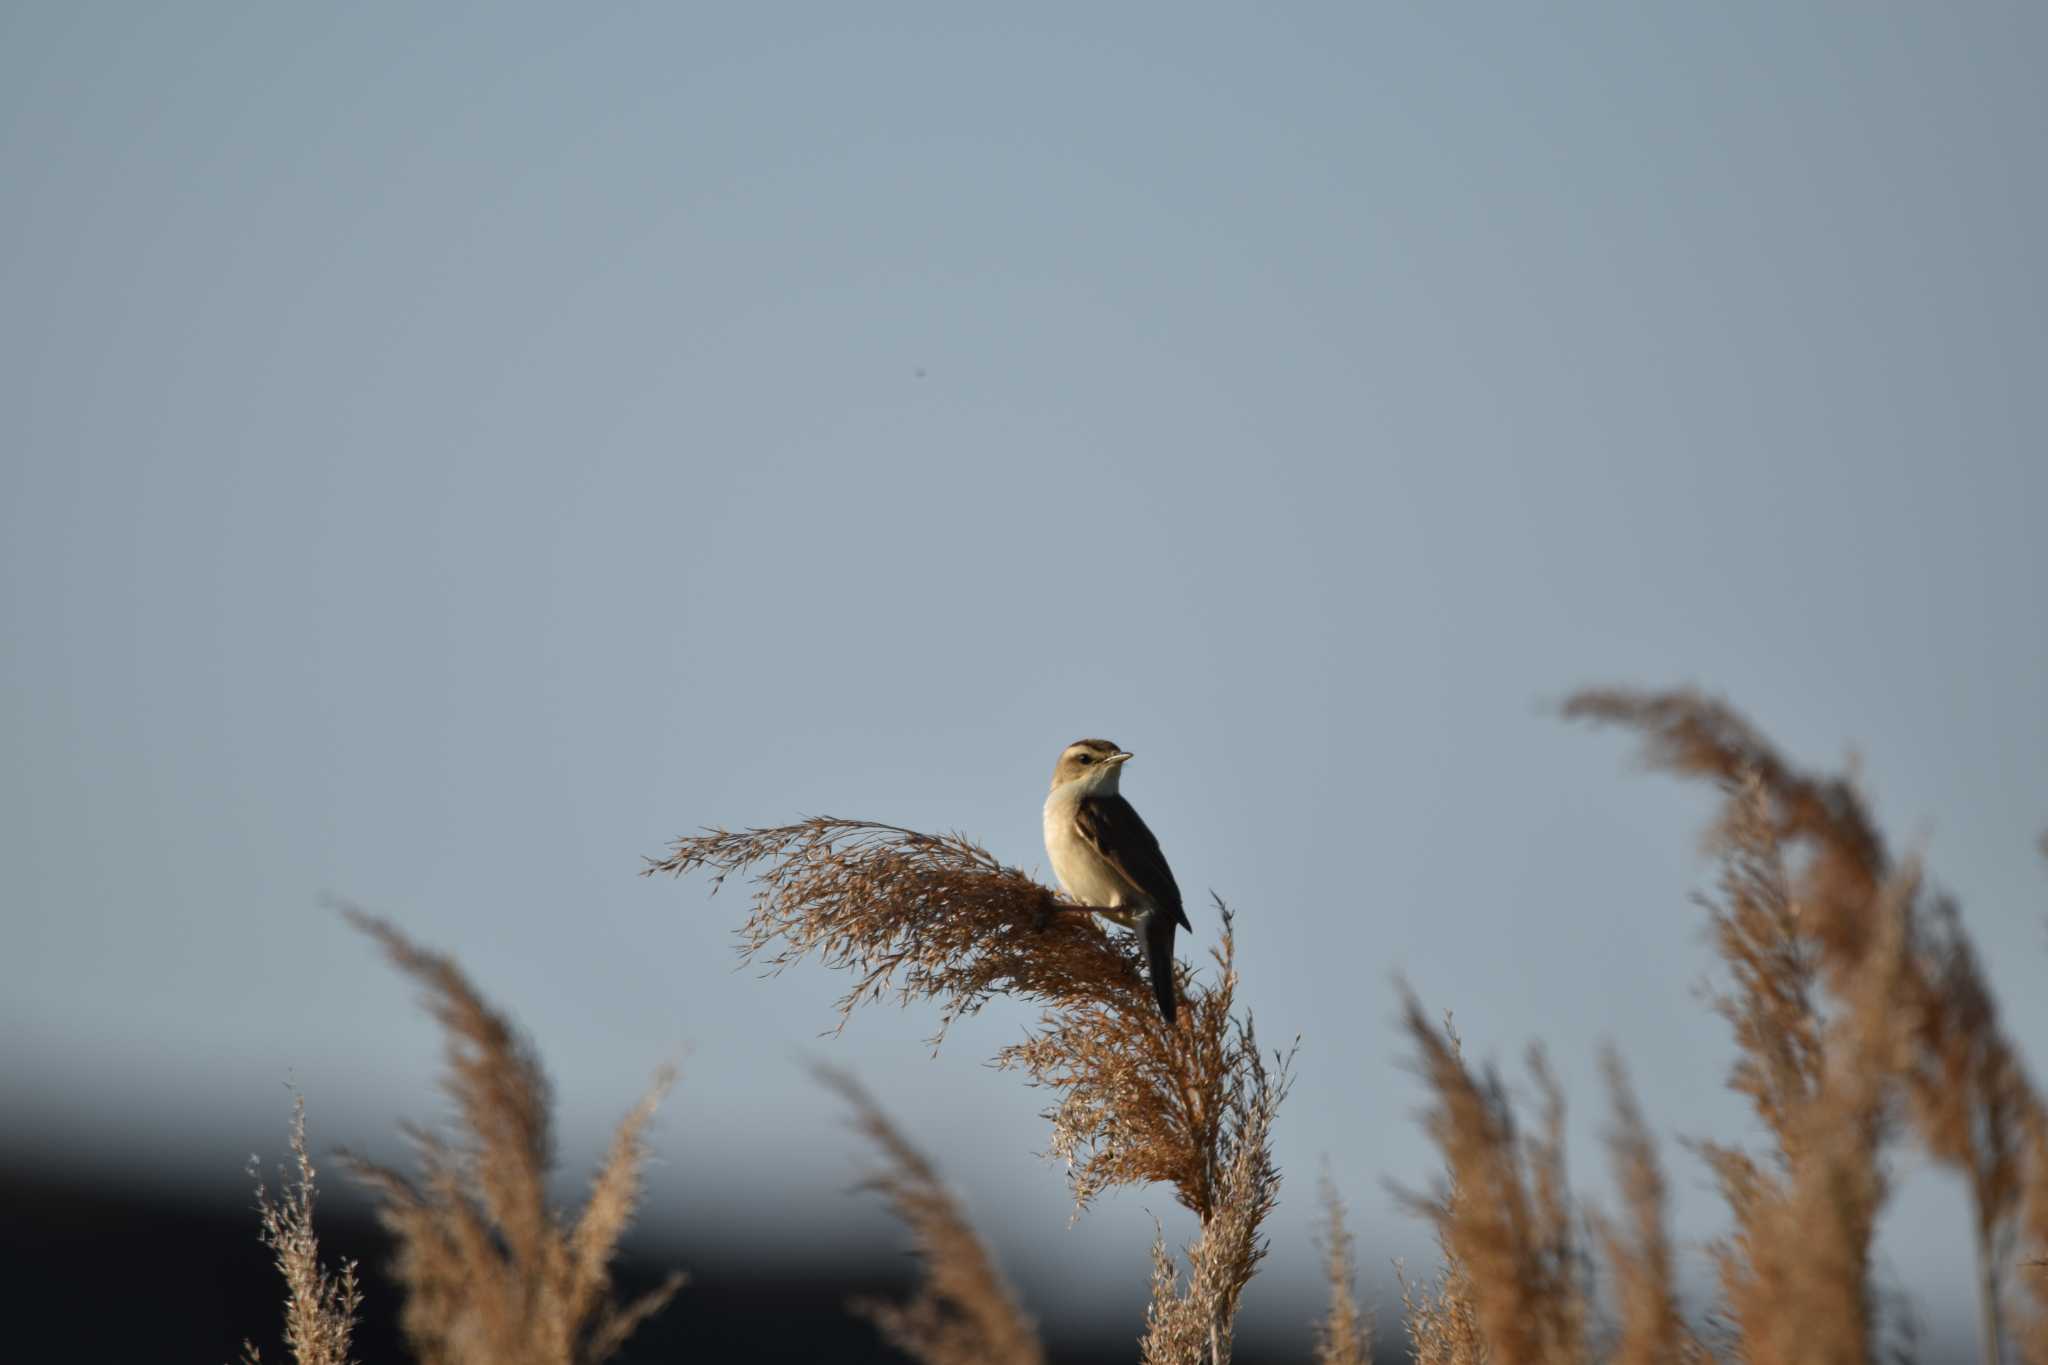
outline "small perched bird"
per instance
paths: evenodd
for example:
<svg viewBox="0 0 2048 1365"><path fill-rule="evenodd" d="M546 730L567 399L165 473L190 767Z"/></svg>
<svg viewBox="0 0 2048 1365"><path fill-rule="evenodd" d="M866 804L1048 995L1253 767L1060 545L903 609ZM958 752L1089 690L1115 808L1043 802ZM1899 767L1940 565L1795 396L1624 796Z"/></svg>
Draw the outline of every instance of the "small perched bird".
<svg viewBox="0 0 2048 1365"><path fill-rule="evenodd" d="M1105 739L1082 739L1066 747L1058 760L1044 809L1044 837L1049 858L1061 888L1085 910L1101 913L1139 931L1143 939L1150 978L1161 1012L1170 1025L1177 1019L1173 947L1176 928L1191 928L1183 912L1181 894L1154 835L1119 791L1120 769L1134 756Z"/></svg>

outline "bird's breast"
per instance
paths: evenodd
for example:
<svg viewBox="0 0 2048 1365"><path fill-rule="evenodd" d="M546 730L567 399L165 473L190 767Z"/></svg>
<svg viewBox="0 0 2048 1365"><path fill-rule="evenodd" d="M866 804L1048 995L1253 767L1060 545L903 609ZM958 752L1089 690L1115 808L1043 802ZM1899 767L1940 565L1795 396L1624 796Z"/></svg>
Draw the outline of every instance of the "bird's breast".
<svg viewBox="0 0 2048 1365"><path fill-rule="evenodd" d="M1055 875L1065 893L1079 903L1100 907L1112 907L1124 904L1130 892L1124 880L1077 830L1076 819L1080 793L1071 787L1054 790L1044 807L1044 836L1047 853Z"/></svg>

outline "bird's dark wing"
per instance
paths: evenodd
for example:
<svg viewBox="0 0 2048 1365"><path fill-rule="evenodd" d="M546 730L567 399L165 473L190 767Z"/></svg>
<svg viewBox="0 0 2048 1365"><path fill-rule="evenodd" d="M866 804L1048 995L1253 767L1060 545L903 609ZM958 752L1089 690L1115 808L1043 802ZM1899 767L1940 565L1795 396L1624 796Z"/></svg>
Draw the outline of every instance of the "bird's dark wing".
<svg viewBox="0 0 2048 1365"><path fill-rule="evenodd" d="M1184 914L1180 892L1157 841L1130 803L1120 795L1100 795L1081 798L1076 807L1076 831L1142 895L1167 912L1180 927L1192 929Z"/></svg>

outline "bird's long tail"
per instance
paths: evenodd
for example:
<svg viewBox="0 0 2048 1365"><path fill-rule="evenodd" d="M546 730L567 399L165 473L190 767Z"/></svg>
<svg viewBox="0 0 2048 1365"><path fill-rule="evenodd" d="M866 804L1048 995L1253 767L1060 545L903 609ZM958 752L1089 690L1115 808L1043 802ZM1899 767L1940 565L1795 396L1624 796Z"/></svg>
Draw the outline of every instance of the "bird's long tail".
<svg viewBox="0 0 2048 1365"><path fill-rule="evenodd" d="M1176 1023L1177 1009L1173 950L1176 927L1174 916L1162 908L1155 909L1146 916L1142 929L1150 981L1161 1012L1169 1025Z"/></svg>

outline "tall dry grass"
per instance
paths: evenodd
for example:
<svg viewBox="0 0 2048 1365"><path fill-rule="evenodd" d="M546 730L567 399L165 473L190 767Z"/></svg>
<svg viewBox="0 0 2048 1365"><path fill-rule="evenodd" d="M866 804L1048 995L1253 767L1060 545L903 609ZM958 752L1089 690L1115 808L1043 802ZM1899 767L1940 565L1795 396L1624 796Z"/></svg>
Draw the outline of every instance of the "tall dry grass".
<svg viewBox="0 0 2048 1365"><path fill-rule="evenodd" d="M1356 1243L1347 1223L1346 1207L1332 1178L1326 1172L1319 1181L1318 1194L1324 1210L1322 1237L1329 1306L1315 1330L1312 1365L1370 1365L1372 1358L1372 1317L1357 1301Z"/></svg>
<svg viewBox="0 0 2048 1365"><path fill-rule="evenodd" d="M1958 1174L1971 1202L1984 1359L2048 1365L2048 1117L2008 1036L1958 911L1911 858L1896 857L1851 778L1801 771L1727 705L1696 693L1598 690L1572 697L1566 716L1635 731L1649 766L1714 786L1722 803L1706 835L1720 875L1701 905L1720 975L1709 1005L1728 1023L1734 1052L1724 1082L1751 1107L1765 1140L1744 1148L1702 1137L1689 1142L1728 1208L1728 1230L1711 1245L1715 1298L1691 1319L1681 1308L1663 1159L1617 1054L1603 1056L1611 1108L1607 1145L1619 1206L1595 1210L1575 1198L1566 1181L1564 1098L1538 1048L1528 1054L1540 1108L1527 1123L1496 1072L1469 1064L1457 1031L1408 996L1404 1020L1443 1173L1431 1191L1403 1196L1433 1226L1442 1261L1424 1280L1400 1279L1407 1354L1421 1365L1707 1362L1802 1365L1873 1361L1888 1349L1870 1249L1905 1145ZM753 896L738 933L744 958L776 967L811 958L850 975L841 1016L880 1000L936 1008L935 1049L955 1022L1001 994L1038 1006L1038 1024L992 1060L1048 1094L1049 1150L1065 1162L1077 1211L1117 1186L1164 1184L1197 1218L1196 1236L1176 1254L1155 1239L1149 1302L1134 1351L1148 1365L1222 1365L1231 1358L1239 1305L1267 1250L1264 1229L1281 1190L1272 1130L1290 1083L1291 1054L1267 1054L1237 1000L1236 927L1225 907L1206 973L1177 968L1183 1011L1171 1026L1154 1009L1139 949L966 839L822 817L786 827L687 836L644 871L748 878ZM447 958L421 950L386 922L351 916L417 982L447 1036L452 1132L415 1131L417 1175L362 1163L396 1243L392 1277L413 1352L429 1363L601 1361L676 1287L616 1303L608 1265L637 1201L646 1125L667 1077L624 1120L579 1214L553 1212L543 1196L552 1153L547 1082L532 1051ZM907 1302L858 1306L899 1349L928 1365L1040 1365L1045 1348L993 1255L923 1153L849 1077L828 1075L881 1159L873 1183L913 1234L924 1276ZM342 1365L361 1298L352 1267L324 1271L312 1232L313 1178L299 1116L292 1132L301 1178L282 1203L261 1199L264 1233L287 1280L287 1342L303 1365ZM1335 1187L1326 1185L1323 1236L1330 1303L1309 1347L1318 1365L1359 1365L1371 1357L1369 1315L1356 1302L1354 1245Z"/></svg>
<svg viewBox="0 0 2048 1365"><path fill-rule="evenodd" d="M1552 1365L1584 1359L1588 1311L1582 1264L1566 1184L1563 1139L1564 1100L1539 1050L1531 1049L1528 1063L1545 1099L1542 1128L1534 1137L1521 1133L1500 1077L1471 1070L1448 1020L1440 1027L1431 1023L1412 994L1404 1005L1405 1024L1416 1050L1416 1067L1432 1098L1424 1117L1425 1129L1445 1159L1446 1175L1433 1195L1405 1195L1410 1206L1434 1224L1446 1260L1457 1268L1456 1284L1422 1315L1432 1336L1475 1336L1489 1358ZM1454 1352L1433 1357L1454 1362L1465 1358Z"/></svg>
<svg viewBox="0 0 2048 1365"><path fill-rule="evenodd" d="M549 1206L546 1187L554 1162L550 1085L535 1053L505 1016L491 1007L450 958L419 947L389 922L351 910L347 919L379 944L393 965L416 981L445 1038L445 1092L457 1111L452 1133L412 1127L417 1174L357 1158L353 1171L380 1196L379 1217L397 1245L392 1274L404 1292L401 1328L422 1365L594 1365L613 1356L637 1326L675 1294L684 1277L675 1272L660 1287L622 1304L612 1296L610 1264L639 1199L646 1127L674 1079L666 1067L620 1124L581 1209L572 1217Z"/></svg>
<svg viewBox="0 0 2048 1365"><path fill-rule="evenodd" d="M1729 1023L1736 1053L1726 1083L1749 1102L1769 1141L1761 1152L1703 1139L1690 1144L1716 1179L1731 1226L1710 1248L1718 1279L1711 1340L1697 1335L1679 1312L1662 1174L1647 1122L1623 1082L1618 1057L1606 1060L1616 1113L1610 1147L1625 1213L1590 1220L1609 1286L1612 1331L1587 1332L1595 1305L1560 1197L1559 1096L1538 1070L1546 1108L1537 1138L1523 1137L1499 1079L1467 1067L1456 1035L1409 1001L1407 1023L1433 1103L1424 1120L1446 1166L1440 1189L1417 1205L1436 1227L1445 1262L1431 1288L1403 1284L1413 1357L1425 1363L1729 1360L1774 1365L1872 1361L1885 1351L1870 1249L1889 1190L1890 1154L1905 1141L1963 1178L1976 1232L1981 1344L1985 1360L2047 1361L2048 1228L2048 1121L2007 1036L1953 901L1930 888L1915 858L1896 859L1852 779L1799 770L1730 706L1697 693L1591 690L1571 698L1565 715L1636 730L1649 766L1716 786L1723 800L1706 840L1722 869L1716 894L1701 899L1723 978L1711 1004ZM2016 1278L2024 1303L2009 1306L2007 1288Z"/></svg>
<svg viewBox="0 0 2048 1365"><path fill-rule="evenodd" d="M1045 1357L1034 1324L1024 1313L992 1254L926 1156L892 1123L866 1090L846 1072L824 1067L819 1077L847 1103L857 1128L882 1156L882 1167L865 1183L883 1196L914 1235L924 1277L913 1299L901 1304L859 1301L853 1306L874 1322L885 1338L921 1365L1043 1365Z"/></svg>
<svg viewBox="0 0 2048 1365"><path fill-rule="evenodd" d="M280 1190L274 1199L259 1180L256 1191L262 1242L270 1249L286 1287L283 1334L286 1347L298 1365L352 1365L351 1343L362 1305L358 1268L352 1260L331 1271L322 1262L313 1218L317 1197L317 1172L307 1144L304 1097L295 1095L289 1133L292 1170L279 1176ZM260 1349L245 1340L242 1358L246 1365L260 1365Z"/></svg>
<svg viewBox="0 0 2048 1365"><path fill-rule="evenodd" d="M1736 986L1724 1002L1742 1058L1730 1083L1749 1097L1777 1144L1773 1171L1726 1149L1708 1148L1738 1226L1720 1257L1729 1306L1747 1305L1758 1328L1740 1339L1755 1359L1768 1341L1800 1340L1798 1328L1776 1322L1796 1303L1827 1306L1828 1340L1867 1350L1870 1318L1869 1242L1885 1192L1881 1153L1900 1108L1921 1151L1961 1175L1970 1194L1977 1245L1980 1334L1986 1361L2004 1358L2009 1241L2029 1189L2048 1181L2048 1166L2023 1161L2026 1131L2041 1105L2000 1022L1953 900L1929 890L1915 860L1897 861L1851 777L1802 772L1727 704L1691 690L1650 693L1610 689L1582 692L1566 703L1567 716L1631 728L1644 739L1643 757L1651 767L1711 784L1723 794L1722 813L1708 837L1727 871L1712 928ZM2034 1318L2048 1305L2040 1276L2023 1279ZM1807 1244L1826 1234L1806 1257L1781 1250L1796 1230ZM1861 1359L1832 1349L1803 1359ZM2048 1362L2035 1345L2021 1358Z"/></svg>
<svg viewBox="0 0 2048 1365"><path fill-rule="evenodd" d="M379 1199L378 1216L395 1243L389 1277L402 1300L399 1322L414 1356L425 1365L594 1365L613 1356L639 1323L662 1307L684 1281L679 1272L646 1294L621 1303L612 1294L611 1263L639 1201L646 1128L673 1078L666 1068L618 1127L581 1209L572 1216L549 1206L546 1187L554 1162L550 1086L536 1054L502 1013L492 1007L450 958L419 947L389 922L347 908L346 919L380 945L392 964L416 981L446 1040L444 1090L455 1110L448 1129L407 1128L416 1152L416 1174L351 1156L349 1166ZM302 1106L295 1108L291 1142L300 1177L280 1206L260 1196L265 1241L275 1249L288 1284L286 1341L299 1365L346 1365L351 1327L362 1300L353 1264L332 1277L320 1269L312 1224L315 1173L306 1150Z"/></svg>
<svg viewBox="0 0 2048 1365"><path fill-rule="evenodd" d="M1608 1139L1610 1159L1624 1211L1618 1216L1594 1212L1589 1221L1613 1276L1613 1301L1619 1327L1609 1359L1616 1365L1665 1365L1704 1358L1704 1353L1682 1317L1676 1285L1673 1247L1666 1222L1667 1185L1651 1129L1637 1102L1619 1054L1610 1048L1602 1057L1614 1116Z"/></svg>

